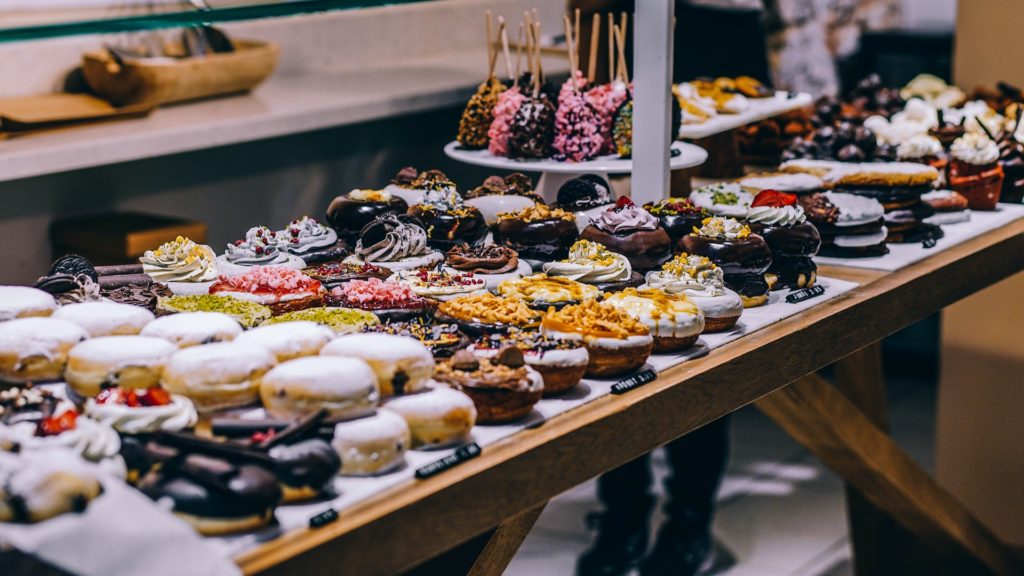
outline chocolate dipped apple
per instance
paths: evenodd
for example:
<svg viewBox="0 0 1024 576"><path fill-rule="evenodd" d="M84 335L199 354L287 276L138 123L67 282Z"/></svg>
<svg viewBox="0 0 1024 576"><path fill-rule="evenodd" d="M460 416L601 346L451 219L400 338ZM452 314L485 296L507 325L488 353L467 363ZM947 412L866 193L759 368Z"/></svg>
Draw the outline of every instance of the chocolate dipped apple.
<svg viewBox="0 0 1024 576"><path fill-rule="evenodd" d="M335 198L330 204L327 210L327 220L331 227L335 230L339 237L351 245L357 240L361 230L376 217L390 212L405 213L408 209L408 204L401 198L393 195L386 190L357 189Z"/></svg>
<svg viewBox="0 0 1024 576"><path fill-rule="evenodd" d="M812 258L818 251L821 245L821 238L816 227L808 221L796 195L772 190L764 190L755 197L748 211L747 220L751 230L761 235L767 243L772 253L772 262L767 274L774 276L773 289L789 288L796 289L813 286L816 280L816 266Z"/></svg>
<svg viewBox="0 0 1024 576"><path fill-rule="evenodd" d="M581 233L579 238L602 244L613 252L621 254L629 260L634 270L641 272L657 268L672 257L672 242L667 232L660 224L658 218L635 204L627 197L620 197L614 206L597 215Z"/></svg>
<svg viewBox="0 0 1024 576"><path fill-rule="evenodd" d="M766 303L769 286L764 276L772 261L772 254L768 245L762 237L752 233L750 227L732 218L712 217L704 220L700 228L695 228L691 234L682 238L680 246L684 252L707 257L722 269L726 286L739 294L745 307L750 308Z"/></svg>

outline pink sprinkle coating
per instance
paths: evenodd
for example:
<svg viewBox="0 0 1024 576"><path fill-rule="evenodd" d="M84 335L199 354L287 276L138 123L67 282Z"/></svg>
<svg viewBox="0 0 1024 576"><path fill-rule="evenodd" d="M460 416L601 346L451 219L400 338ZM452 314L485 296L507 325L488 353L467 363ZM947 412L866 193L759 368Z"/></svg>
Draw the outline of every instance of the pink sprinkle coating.
<svg viewBox="0 0 1024 576"><path fill-rule="evenodd" d="M385 281L378 278L371 278L366 280L353 280L333 289L332 294L339 297L344 297L348 302L357 304L379 302L391 302L395 303L418 300L419 298L408 285L392 281Z"/></svg>
<svg viewBox="0 0 1024 576"><path fill-rule="evenodd" d="M561 86L558 98L559 105L568 97L579 92L585 92L585 89L588 84L587 78L583 75L581 71L577 70L572 77L566 80Z"/></svg>
<svg viewBox="0 0 1024 576"><path fill-rule="evenodd" d="M525 98L518 86L514 86L498 95L497 101L492 111L493 119L488 131L489 144L488 149L491 155L505 157L508 153L508 142L512 120Z"/></svg>
<svg viewBox="0 0 1024 576"><path fill-rule="evenodd" d="M278 293L319 292L322 284L298 270L288 268L268 266L258 266L252 268L242 275L233 277L221 275L209 290L211 294L224 291L234 292L265 293L269 292Z"/></svg>
<svg viewBox="0 0 1024 576"><path fill-rule="evenodd" d="M558 156L572 162L580 162L594 158L602 152L605 140L601 134L601 121L599 115L581 92L573 89L570 79L563 85L555 120L555 135L553 146Z"/></svg>
<svg viewBox="0 0 1024 576"><path fill-rule="evenodd" d="M603 139L603 146L602 153L613 153L615 147L612 136L612 130L615 112L625 101L627 97L627 86L619 81L596 86L584 94L587 100L597 113L599 119L600 133Z"/></svg>

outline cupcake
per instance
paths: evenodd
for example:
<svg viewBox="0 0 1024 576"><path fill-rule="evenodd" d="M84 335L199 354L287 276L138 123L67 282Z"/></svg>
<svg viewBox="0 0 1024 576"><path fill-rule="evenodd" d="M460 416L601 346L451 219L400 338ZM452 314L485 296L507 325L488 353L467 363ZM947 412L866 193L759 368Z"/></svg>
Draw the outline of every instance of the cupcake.
<svg viewBox="0 0 1024 576"><path fill-rule="evenodd" d="M655 203L644 204L644 209L658 218L662 227L666 230L674 247L681 238L691 232L694 227L699 227L704 219L711 216L707 209L697 206L688 198L671 197Z"/></svg>
<svg viewBox="0 0 1024 576"><path fill-rule="evenodd" d="M499 213L519 212L543 201L534 190L532 182L528 177L520 173L514 173L504 178L500 176L490 176L479 186L466 194L465 204L480 211L489 226L493 226L497 223Z"/></svg>
<svg viewBox="0 0 1024 576"><path fill-rule="evenodd" d="M306 265L302 259L280 249L280 239L277 233L264 226L249 228L244 238L227 245L225 253L217 258L217 268L223 274L229 276L239 276L246 273L250 269L257 266L267 266L300 269Z"/></svg>
<svg viewBox="0 0 1024 576"><path fill-rule="evenodd" d="M723 270L706 257L681 253L663 265L660 270L647 272L645 288L659 289L669 294L683 294L699 308L704 316L705 323L704 332L721 332L731 329L738 322L743 310L743 303L739 295L725 287Z"/></svg>
<svg viewBox="0 0 1024 576"><path fill-rule="evenodd" d="M548 310L541 322L542 333L556 338L581 341L587 349L589 356L586 376L599 378L620 376L634 371L643 366L652 351L653 340L647 327L639 321L615 307L592 300L587 300L580 304L565 307L560 310Z"/></svg>
<svg viewBox="0 0 1024 576"><path fill-rule="evenodd" d="M452 322L457 324L462 331L472 336L484 334L503 333L513 329L527 329L534 328L539 324L541 313L531 308L522 299L501 297L487 292L458 298L439 304L436 319L441 322Z"/></svg>
<svg viewBox="0 0 1024 576"><path fill-rule="evenodd" d="M558 208L550 208L543 204L537 204L520 212L500 214L494 232L494 240L496 244L507 246L517 252L520 258L540 262L566 258L569 248L579 235L573 214Z"/></svg>
<svg viewBox="0 0 1024 576"><path fill-rule="evenodd" d="M333 262L329 262L302 269L303 273L319 281L329 290L337 286L352 280L365 280L371 278L388 279L393 273L390 269L365 263Z"/></svg>
<svg viewBox="0 0 1024 576"><path fill-rule="evenodd" d="M336 231L337 235L351 245L356 242L362 229L377 217L390 213L405 213L409 207L406 201L401 198L393 196L385 190L356 189L335 198L330 204L327 210L327 222Z"/></svg>
<svg viewBox="0 0 1024 576"><path fill-rule="evenodd" d="M589 361L589 354L580 340L561 339L531 331L513 330L507 333L487 335L476 340L468 349L480 358L494 358L504 347L515 346L521 350L528 365L542 375L544 383L544 396L558 396L576 387L584 375Z"/></svg>
<svg viewBox="0 0 1024 576"><path fill-rule="evenodd" d="M302 274L299 270L286 268L257 266L250 269L242 275L233 277L221 276L209 288L209 294L230 297L267 306L274 314L278 314L318 306L322 304L325 291L320 282Z"/></svg>
<svg viewBox="0 0 1024 576"><path fill-rule="evenodd" d="M581 233L579 238L599 243L607 247L610 251L621 254L629 260L634 269L641 272L659 267L663 263L672 257L672 243L666 230L661 227L658 218L636 205L627 197L622 197L616 202L615 206L597 215Z"/></svg>
<svg viewBox="0 0 1024 576"><path fill-rule="evenodd" d="M999 162L999 149L996 143L982 134L972 133L963 136L954 141L950 149L950 161L948 178L950 188L967 198L971 209L976 210L994 210L999 200L1005 176Z"/></svg>
<svg viewBox="0 0 1024 576"><path fill-rule="evenodd" d="M458 273L452 274L442 270L432 270L420 269L397 272L390 280L410 287L414 294L420 297L441 301L450 300L462 296L485 291L485 282L471 273Z"/></svg>
<svg viewBox="0 0 1024 576"><path fill-rule="evenodd" d="M429 349L435 358L449 358L458 350L466 347L470 343L468 338L461 332L458 325L453 323L426 322L419 319L410 321L393 321L366 327L363 331L398 335L417 339Z"/></svg>
<svg viewBox="0 0 1024 576"><path fill-rule="evenodd" d="M755 197L748 211L747 220L751 230L762 236L771 250L772 262L768 269L769 283L775 289L800 289L815 285L817 268L813 260L821 245L821 238L815 226L808 222L796 195L772 190L764 190Z"/></svg>
<svg viewBox="0 0 1024 576"><path fill-rule="evenodd" d="M578 240L570 249L568 258L560 261L545 263L543 267L544 273L552 277L562 277L586 284L593 285L602 291L613 291L642 284L642 275L633 271L629 260L624 256L610 251L601 244L585 240Z"/></svg>
<svg viewBox="0 0 1024 576"><path fill-rule="evenodd" d="M488 290L493 290L502 282L509 279L521 277L532 273L532 267L524 261L519 259L518 253L514 250L505 246L490 244L474 247L463 244L452 247L446 254L446 270L454 274L463 274L470 273L483 280Z"/></svg>
<svg viewBox="0 0 1024 576"><path fill-rule="evenodd" d="M529 306L538 310L545 310L552 307L559 308L600 297L600 290L595 286L581 283L565 277L553 276L542 273L506 281L499 285L497 291L499 295L523 301Z"/></svg>
<svg viewBox="0 0 1024 576"><path fill-rule="evenodd" d="M429 316L435 308L436 304L416 294L409 285L393 281L383 281L377 278L372 278L365 280L354 280L335 287L327 296L327 302L331 305L362 310L373 313L384 320L407 320Z"/></svg>
<svg viewBox="0 0 1024 576"><path fill-rule="evenodd" d="M750 227L732 218L713 217L705 220L702 226L683 238L679 246L687 253L707 257L722 269L726 286L739 294L746 308L755 307L766 304L769 287L764 275L772 261L772 254L766 242L761 236L752 233Z"/></svg>
<svg viewBox="0 0 1024 576"><path fill-rule="evenodd" d="M653 353L674 353L688 348L694 344L705 326L704 317L697 305L689 300L685 294L669 294L661 290L650 288L644 289L628 288L622 291L611 294L602 303L614 307L638 320L647 327L653 340Z"/></svg>
<svg viewBox="0 0 1024 576"><path fill-rule="evenodd" d="M346 263L376 265L395 271L423 268L431 268L443 261L443 254L428 247L427 240L427 233L420 221L413 217L402 214L387 214L374 219L361 230L352 255L345 260Z"/></svg>
<svg viewBox="0 0 1024 576"><path fill-rule="evenodd" d="M341 240L333 229L324 226L315 219L308 216L304 216L290 222L286 228L277 232L277 237L281 251L301 258L306 266L330 261L339 260L347 255L347 248L343 240Z"/></svg>
<svg viewBox="0 0 1024 576"><path fill-rule="evenodd" d="M456 190L452 189L427 190L422 202L408 208L408 215L419 219L423 224L428 236L427 242L430 247L445 251L458 244L465 243L477 245L482 243L488 231L483 215L477 208L463 204L462 198Z"/></svg>
<svg viewBox="0 0 1024 576"><path fill-rule="evenodd" d="M139 259L143 266L143 271L155 281L167 284L173 293L205 293L208 286L219 274L216 264L216 255L209 246L201 245L179 235L174 241L165 243L156 249L147 251Z"/></svg>
<svg viewBox="0 0 1024 576"><path fill-rule="evenodd" d="M578 228L582 231L590 222L592 218L614 205L615 199L611 187L605 179L595 174L585 174L566 181L559 189L557 193L557 205L562 209L575 214Z"/></svg>
<svg viewBox="0 0 1024 576"><path fill-rule="evenodd" d="M743 218L753 199L752 194L743 189L740 184L733 182L722 182L701 187L692 191L689 197L693 204L707 210L713 215L736 218Z"/></svg>
<svg viewBox="0 0 1024 576"><path fill-rule="evenodd" d="M929 165L940 171L944 170L947 163L944 150L939 140L933 136L925 134L918 134L903 141L897 147L896 152L898 161L919 163Z"/></svg>
<svg viewBox="0 0 1024 576"><path fill-rule="evenodd" d="M467 350L458 351L449 361L439 363L435 369L434 379L468 395L473 401L477 411L477 423L482 424L496 424L520 420L530 413L543 394L544 385L542 375L527 365L522 352L517 347L507 347L491 358L479 358Z"/></svg>

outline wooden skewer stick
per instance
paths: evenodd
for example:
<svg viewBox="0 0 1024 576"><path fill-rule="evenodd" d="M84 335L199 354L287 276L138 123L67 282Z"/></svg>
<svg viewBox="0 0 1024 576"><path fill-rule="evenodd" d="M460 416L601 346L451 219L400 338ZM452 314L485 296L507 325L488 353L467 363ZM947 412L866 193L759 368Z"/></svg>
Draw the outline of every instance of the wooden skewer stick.
<svg viewBox="0 0 1024 576"><path fill-rule="evenodd" d="M613 14L609 12L607 16L608 22L608 78L609 82L613 81L617 78L616 57L616 39L614 19Z"/></svg>
<svg viewBox="0 0 1024 576"><path fill-rule="evenodd" d="M492 55L493 47L493 31L492 14L490 10L485 11L486 38L487 46L487 60L489 68L489 75L493 75L493 65L491 64L493 61Z"/></svg>
<svg viewBox="0 0 1024 576"><path fill-rule="evenodd" d="M499 35L500 35L506 70L506 74L510 80L513 80L513 70L512 65L505 19L503 17L499 17Z"/></svg>
<svg viewBox="0 0 1024 576"><path fill-rule="evenodd" d="M535 21L534 24L535 33L534 37L535 43L534 47L538 81L538 93L540 88L543 83L543 72L541 58L541 25L539 21Z"/></svg>
<svg viewBox="0 0 1024 576"><path fill-rule="evenodd" d="M566 40L567 55L570 63L570 78L574 76L577 69L576 53L574 45L574 39L570 21L568 15L563 15L563 23Z"/></svg>
<svg viewBox="0 0 1024 576"><path fill-rule="evenodd" d="M577 7L574 14L574 22L573 35L576 51L577 68L581 69L579 57L580 56L579 49L580 27L581 10Z"/></svg>
<svg viewBox="0 0 1024 576"><path fill-rule="evenodd" d="M629 80L628 64L627 63L624 50L626 33L624 26L619 26L616 31L616 34L618 42L617 48L619 56L619 62L618 66L620 75L623 82L628 84Z"/></svg>
<svg viewBox="0 0 1024 576"><path fill-rule="evenodd" d="M520 23L518 32L515 68L515 74L513 86L518 86L519 78L521 74L521 61L523 50L523 46L526 41L523 24Z"/></svg>
<svg viewBox="0 0 1024 576"><path fill-rule="evenodd" d="M598 43L600 36L600 31L601 19L598 13L594 13L592 20L592 30L589 48L589 57L587 78L588 82L592 83L596 81L596 65L597 59Z"/></svg>

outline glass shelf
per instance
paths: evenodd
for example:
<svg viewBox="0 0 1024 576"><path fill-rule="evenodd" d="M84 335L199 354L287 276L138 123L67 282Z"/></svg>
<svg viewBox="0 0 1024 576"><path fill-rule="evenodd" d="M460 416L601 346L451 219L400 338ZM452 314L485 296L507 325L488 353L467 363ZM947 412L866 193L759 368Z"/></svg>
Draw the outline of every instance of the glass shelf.
<svg viewBox="0 0 1024 576"><path fill-rule="evenodd" d="M426 0L279 0L274 2L214 8L202 11L183 7L168 7L165 11L116 16L112 17L21 26L4 28L0 23L0 42L8 42L87 34L103 34L176 28L233 21L280 17L321 12L360 9L421 2Z"/></svg>

